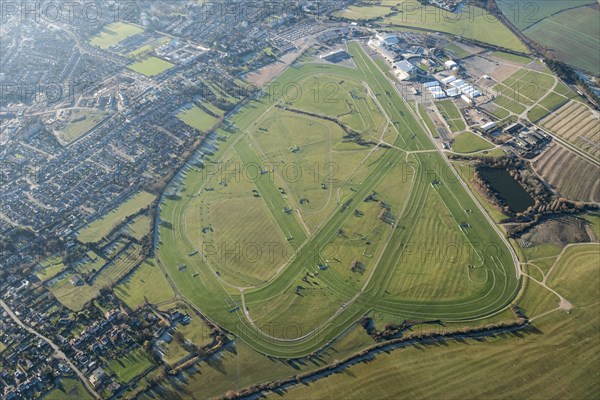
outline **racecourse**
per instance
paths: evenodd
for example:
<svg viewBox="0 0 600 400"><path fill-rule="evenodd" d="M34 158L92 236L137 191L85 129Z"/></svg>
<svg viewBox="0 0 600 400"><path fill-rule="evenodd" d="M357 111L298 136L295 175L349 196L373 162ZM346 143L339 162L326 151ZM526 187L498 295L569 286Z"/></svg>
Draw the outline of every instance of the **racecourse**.
<svg viewBox="0 0 600 400"><path fill-rule="evenodd" d="M430 132L423 127L388 79L356 42L347 46L357 68L318 64L294 65L264 89L264 93L229 119L235 129L219 130L218 149L205 160L222 167L225 162L239 162L243 168L253 164L257 173L235 180L236 168L228 168L226 173L189 166L179 182L180 197L163 199L161 206L160 243L157 252L158 264L165 270L179 293L209 318L261 353L283 358L302 357L321 349L365 314L376 311L404 318L441 319L448 322L480 319L506 309L519 290L520 280L511 250L431 140ZM256 251L266 243L287 248L285 256L270 257ZM287 165L297 166L312 179L290 178ZM341 130L344 123L349 131L362 133L361 141ZM337 166L337 170L324 169L322 165Z"/></svg>

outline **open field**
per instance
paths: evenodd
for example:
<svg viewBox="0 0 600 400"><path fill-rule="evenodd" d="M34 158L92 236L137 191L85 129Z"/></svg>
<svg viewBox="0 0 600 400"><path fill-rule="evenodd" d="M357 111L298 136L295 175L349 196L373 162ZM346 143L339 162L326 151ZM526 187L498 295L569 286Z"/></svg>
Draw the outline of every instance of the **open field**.
<svg viewBox="0 0 600 400"><path fill-rule="evenodd" d="M103 49L107 49L130 36L143 32L142 28L123 22L115 22L104 27L102 31L98 35L91 39L91 44L99 47Z"/></svg>
<svg viewBox="0 0 600 400"><path fill-rule="evenodd" d="M582 150L596 157L600 156L600 145L598 144L600 139L600 122L597 112L593 111L586 105L576 101L572 100L550 115L539 122L542 127L568 141Z"/></svg>
<svg viewBox="0 0 600 400"><path fill-rule="evenodd" d="M132 236L138 240L141 240L145 236L149 234L150 232L152 221L150 217L145 215L141 215L136 218L128 225L127 230Z"/></svg>
<svg viewBox="0 0 600 400"><path fill-rule="evenodd" d="M564 196L572 200L585 201L600 201L600 169L575 153L559 145L555 145L549 149L535 162L534 166L537 172L553 187Z"/></svg>
<svg viewBox="0 0 600 400"><path fill-rule="evenodd" d="M177 114L177 118L178 118L190 126L202 132L206 132L213 128L216 123L217 123L217 119L194 105L190 105L189 107L183 110Z"/></svg>
<svg viewBox="0 0 600 400"><path fill-rule="evenodd" d="M133 310L143 305L147 302L154 304L166 301L174 297L174 293L167 281L163 273L153 260L146 260L139 268L129 279L114 288L115 294Z"/></svg>
<svg viewBox="0 0 600 400"><path fill-rule="evenodd" d="M258 197L247 182L239 183L239 189L223 185L223 177L207 179L205 172L188 166L177 185L186 189L179 198L165 199L161 205L161 218L169 223L161 226L158 259L173 280L179 292L211 318L238 335L252 348L262 353L282 357L297 357L311 353L336 337L372 308L388 315L409 318L437 318L453 321L481 318L504 308L516 294L519 284L507 245L491 226L438 152L411 110L398 94L384 74L355 42L348 46L357 68L312 64L289 69L265 90L271 94L252 101L231 119L237 128L225 133L210 161L216 163L238 159L246 166L253 165L260 171L254 184ZM224 197L225 205L239 193L250 193L252 201L266 205L266 216L259 218L273 221L283 233L293 230L294 252L276 272L267 267L268 281L259 283L232 282L213 261L215 250L203 244L201 227L216 225L217 221L206 224L202 209L218 191ZM291 98L276 90L289 82L304 82L317 75L334 76L337 81L365 82L369 89L354 97L370 97L375 105L370 112L381 114L372 121L386 121L381 130L361 139L385 137L385 128L391 128L393 141L385 146L363 143L355 137L344 138L331 118L339 118L345 104L324 105L309 116L311 101ZM439 253L418 273L403 273L406 268L417 268L415 263L427 252L425 246L408 252L403 243L426 244L432 238L452 238L464 251L451 268L443 269ZM340 152L338 172L310 183L283 172L292 159L302 172L313 176L313 170L305 171L302 163L335 160L336 152ZM334 188L323 203L330 211L317 218L311 228L303 223L307 210L302 209L301 196L324 198L307 191L314 185L322 194ZM232 206L226 213L237 215L238 224L251 217L242 206ZM223 236L220 240L236 255L235 238ZM487 255L481 242L495 243L496 253ZM255 235L254 242L262 243L264 230ZM284 118L286 130L276 124L278 118ZM348 99L347 93L339 91L340 99ZM345 122L357 127L363 121ZM258 268L247 261L247 270ZM241 263L235 270L244 273Z"/></svg>
<svg viewBox="0 0 600 400"><path fill-rule="evenodd" d="M494 148L494 145L486 140L477 135L470 132L464 132L455 138L455 140L452 146L453 151L460 153L472 153L487 150Z"/></svg>
<svg viewBox="0 0 600 400"><path fill-rule="evenodd" d="M152 362L142 348L130 351L125 357L113 360L108 362L108 368L115 373L120 381L125 383L129 382L136 377L153 366Z"/></svg>
<svg viewBox="0 0 600 400"><path fill-rule="evenodd" d="M44 396L43 399L46 400L93 400L93 398L78 379L68 378L64 378L60 377L58 381L58 387Z"/></svg>
<svg viewBox="0 0 600 400"><path fill-rule="evenodd" d="M532 62L532 59L525 57L509 53L502 52L498 51L495 51L490 53L492 56L508 61L524 65L529 63Z"/></svg>
<svg viewBox="0 0 600 400"><path fill-rule="evenodd" d="M451 52L454 56L455 59L460 59L466 57L474 53L472 53L461 46L453 43L452 43L445 46L444 49Z"/></svg>
<svg viewBox="0 0 600 400"><path fill-rule="evenodd" d="M565 10L595 3L595 0L532 0L525 2L515 2L511 0L498 0L497 2L500 8L508 19L518 28L522 30L527 28L546 18Z"/></svg>
<svg viewBox="0 0 600 400"><path fill-rule="evenodd" d="M575 67L580 68L595 74L600 74L600 54L596 51L590 51L590 49L597 49L600 45L600 37L597 33L600 29L600 13L597 3L593 5L566 10L546 18L530 26L523 31L530 38L551 50L555 57Z"/></svg>
<svg viewBox="0 0 600 400"><path fill-rule="evenodd" d="M80 311L85 305L99 294L99 289L86 284L79 286L73 286L69 280L74 274L67 274L66 276L56 282L52 281L48 284L48 288L61 303L66 307L74 311Z"/></svg>
<svg viewBox="0 0 600 400"><path fill-rule="evenodd" d="M431 6L423 6L416 0L395 0L393 1L384 1L379 5L366 5L353 5L338 14L342 17L354 20L364 20L378 18L382 18L382 24L388 24L393 26L423 29L443 32L471 39L522 52L528 52L526 47L502 23L482 9L474 6L464 6L462 12L456 14ZM394 11L391 7L396 7L398 11Z"/></svg>
<svg viewBox="0 0 600 400"><path fill-rule="evenodd" d="M59 138L66 143L70 143L78 139L95 127L110 115L108 112L94 111L89 111L71 111L67 117L66 116L67 121L63 123L61 127L55 131Z"/></svg>
<svg viewBox="0 0 600 400"><path fill-rule="evenodd" d="M142 74L146 76L152 77L160 74L174 66L174 64L156 57L150 56L137 61L128 66L128 68L134 71Z"/></svg>
<svg viewBox="0 0 600 400"><path fill-rule="evenodd" d="M555 57L562 61L579 68L598 74L598 67L600 60L597 52L588 50L592 48L596 48L600 45L598 35L600 14L595 0L538 0L517 2L510 0L499 0L498 5L507 18L528 37L551 50Z"/></svg>
<svg viewBox="0 0 600 400"><path fill-rule="evenodd" d="M155 196L149 193L142 191L102 218L93 222L78 232L78 240L84 243L93 243L101 241L114 228L127 217L135 214L143 208L146 207L155 200Z"/></svg>

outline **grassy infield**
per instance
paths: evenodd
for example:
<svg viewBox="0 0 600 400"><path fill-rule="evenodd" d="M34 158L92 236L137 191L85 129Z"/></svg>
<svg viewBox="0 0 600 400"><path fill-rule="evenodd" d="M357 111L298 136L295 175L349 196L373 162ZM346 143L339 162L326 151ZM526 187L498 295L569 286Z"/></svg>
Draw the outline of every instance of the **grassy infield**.
<svg viewBox="0 0 600 400"><path fill-rule="evenodd" d="M233 118L233 122L245 133L231 134L213 160L239 158L244 166L268 160L284 165L318 155L323 147L312 144L311 131L322 129L325 147L345 149L339 156L340 163L356 168L340 168L328 202L311 193L315 188L325 193L319 179L311 185L282 179L278 172L262 175L250 184L244 179L237 189L233 183L223 186L223 176L203 176L203 172L189 170L185 181L186 193L181 200L166 200L162 205L162 218L173 223L173 228L162 227L159 259L170 274L181 293L202 309L206 314L237 334L256 351L283 357L302 356L320 348L371 309L397 317L442 318L448 321L482 317L504 307L516 293L518 284L509 252L454 176L449 174L442 158L390 84L356 43L349 47L360 69L309 65L288 70L270 88L289 82L299 82L318 74L362 86L357 82L366 81L396 129L394 145L401 149L378 149L373 152L341 141L341 133L318 118L304 117L270 137L269 119L288 114L271 106L281 101L280 95L254 102ZM263 202L281 234L278 242L301 248L283 270L277 271L277 263L265 267L264 258L242 270L229 263L231 271L222 273L224 256L206 244L216 243L199 230L207 223L202 217L204 209L211 213L214 233L251 230L263 217L250 214L244 204L228 208L227 204L250 194L254 187L263 197L244 201ZM300 196L318 199L323 214L311 224L309 237L297 214L284 214L283 207L299 209L301 215L311 214L299 205ZM388 204L399 225L394 229L378 221L379 205L363 201L374 190ZM219 226L226 214L213 206L217 198L227 212L240 216ZM256 326L244 315L241 292L234 285L245 285L245 303ZM353 259L362 262L366 269L363 275L349 271ZM333 109L361 97L342 94ZM196 247L208 255L208 264L198 255L188 256ZM247 275L248 286L231 277L236 274ZM301 281L308 272L319 275L308 283ZM254 244L264 244L260 231L254 234ZM292 140L301 149L298 154L288 150ZM216 245L235 246L226 236ZM305 286L304 296L295 295L296 286ZM330 268L321 272L317 265L328 261ZM286 196L279 193L279 184L287 184ZM495 245L499 251L492 255L485 246ZM464 232L457 226L467 222L472 226ZM321 113L331 113L325 102L319 109ZM454 247L442 249L439 243L452 243ZM363 212L363 217L353 216L355 208ZM303 108L303 101L296 101L292 107ZM433 150L426 153L405 153L416 150ZM182 264L188 266L182 273L176 268ZM219 188L213 192L204 192L206 187ZM320 157L336 157L332 151ZM432 180L439 180L441 185L433 187ZM348 209L339 206L350 201ZM241 247L249 245L242 237ZM271 279L268 284L261 283L266 277ZM271 159L276 152L282 159Z"/></svg>

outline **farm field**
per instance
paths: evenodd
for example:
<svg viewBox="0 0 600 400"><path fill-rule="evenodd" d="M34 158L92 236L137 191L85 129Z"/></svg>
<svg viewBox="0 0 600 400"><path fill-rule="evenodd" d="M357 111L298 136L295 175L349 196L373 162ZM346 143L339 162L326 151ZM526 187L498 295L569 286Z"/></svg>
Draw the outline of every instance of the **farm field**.
<svg viewBox="0 0 600 400"><path fill-rule="evenodd" d="M600 126L598 114L586 105L576 101L572 100L539 122L539 125L579 148L589 154L597 158L600 156L600 145L598 144L600 139Z"/></svg>
<svg viewBox="0 0 600 400"><path fill-rule="evenodd" d="M134 71L142 74L146 76L151 77L158 75L175 66L174 64L156 57L149 56L135 62L128 66L128 68Z"/></svg>
<svg viewBox="0 0 600 400"><path fill-rule="evenodd" d="M453 151L459 153L473 153L491 149L494 148L494 145L486 140L477 135L470 132L464 132L455 138L455 140L452 146Z"/></svg>
<svg viewBox="0 0 600 400"><path fill-rule="evenodd" d="M115 22L104 27L102 31L90 41L92 45L97 46L103 49L107 49L125 39L136 34L143 32L143 28L123 22Z"/></svg>
<svg viewBox="0 0 600 400"><path fill-rule="evenodd" d="M595 74L600 74L600 56L597 52L588 50L600 47L600 38L598 34L600 27L600 11L597 4L593 5L569 9L548 17L527 28L523 31L530 38L551 50L555 57L575 67L580 68Z"/></svg>
<svg viewBox="0 0 600 400"><path fill-rule="evenodd" d="M527 28L546 18L565 10L595 3L595 0L533 0L525 2L515 2L511 0L498 0L497 2L500 8L508 19L518 28L522 30Z"/></svg>
<svg viewBox="0 0 600 400"><path fill-rule="evenodd" d="M519 282L508 246L488 222L453 173L449 176L446 161L433 145L413 113L373 61L353 42L348 45L357 68L310 64L288 69L265 90L271 94L252 101L230 120L237 127L222 135L217 151L205 161L219 165L240 160L242 166L254 165L256 180L234 180L237 170L227 167L225 177L188 166L177 184L182 196L165 199L160 207L162 221L158 258L181 294L214 320L240 337L248 346L261 353L285 358L307 355L332 340L370 309L404 318L440 318L450 322L484 317L505 307L516 294ZM311 83L315 76L349 82L355 93L349 97L371 109L373 133L363 136L353 131L369 124L359 120L340 122L345 109L350 106L348 92L337 92L341 101L315 109L310 100L291 98L276 90L289 82ZM280 264L265 258L253 261L242 250L247 243L260 244L268 240L267 228L257 229L250 239L232 236L226 228L235 223L248 233L263 221L275 224L294 251ZM420 271L402 272L422 257L426 247L406 252L403 242L426 244L433 237L454 239L463 251L451 269L443 269L439 253ZM340 167L313 182L284 172L290 164L313 180L315 170L304 166L330 162ZM240 262L228 263L229 273L213 259L220 254L203 237L213 236L213 244L225 245L231 257L241 253ZM249 215L244 206L235 204L240 195L247 197L263 215ZM318 199L318 212L310 222L304 200ZM386 129L391 129L393 142L380 146L368 139L385 137ZM497 253L488 256L479 243L496 243ZM220 198L220 211L212 198ZM233 280L233 274L247 281ZM214 213L221 217L209 220Z"/></svg>
<svg viewBox="0 0 600 400"><path fill-rule="evenodd" d="M119 207L100 219L93 222L78 232L78 240L84 243L93 243L101 241L114 228L127 217L135 214L143 208L146 207L155 200L155 196L143 190L124 203Z"/></svg>
<svg viewBox="0 0 600 400"><path fill-rule="evenodd" d="M465 6L459 14L453 14L447 11L429 6L425 7L413 0L380 1L380 5L368 5L366 1L360 5L353 5L338 13L342 17L354 20L365 20L377 18L383 18L382 24L392 26L424 29L452 34L521 52L528 53L527 48L499 21L482 9L471 5ZM391 7L395 7L400 11L394 12Z"/></svg>
<svg viewBox="0 0 600 400"><path fill-rule="evenodd" d="M499 0L498 4L501 10L510 21L528 37L551 50L556 58L573 66L597 74L599 73L600 58L596 52L590 52L589 48L597 48L600 44L598 35L600 14L596 0L538 0L523 2L516 2L509 0Z"/></svg>
<svg viewBox="0 0 600 400"><path fill-rule="evenodd" d="M575 153L559 145L555 145L544 152L540 158L535 162L534 166L537 172L553 187L560 193L567 198L578 201L600 201L600 169Z"/></svg>
<svg viewBox="0 0 600 400"><path fill-rule="evenodd" d="M152 304L160 303L169 300L174 297L174 293L160 269L154 260L147 260L124 282L114 288L115 294L133 310L145 304L146 301Z"/></svg>

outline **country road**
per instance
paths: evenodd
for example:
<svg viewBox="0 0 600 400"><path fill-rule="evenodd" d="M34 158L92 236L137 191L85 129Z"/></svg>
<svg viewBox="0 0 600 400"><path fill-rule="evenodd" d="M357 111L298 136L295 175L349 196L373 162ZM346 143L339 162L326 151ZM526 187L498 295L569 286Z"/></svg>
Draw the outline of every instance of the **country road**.
<svg viewBox="0 0 600 400"><path fill-rule="evenodd" d="M50 345L55 352L57 358L61 359L75 372L90 394L91 394L97 399L101 399L101 397L94 389L91 385L88 380L85 376L70 360L60 349L58 346L45 336L37 332L37 331L23 323L4 301L0 300L0 305L18 325L32 334L45 341Z"/></svg>

